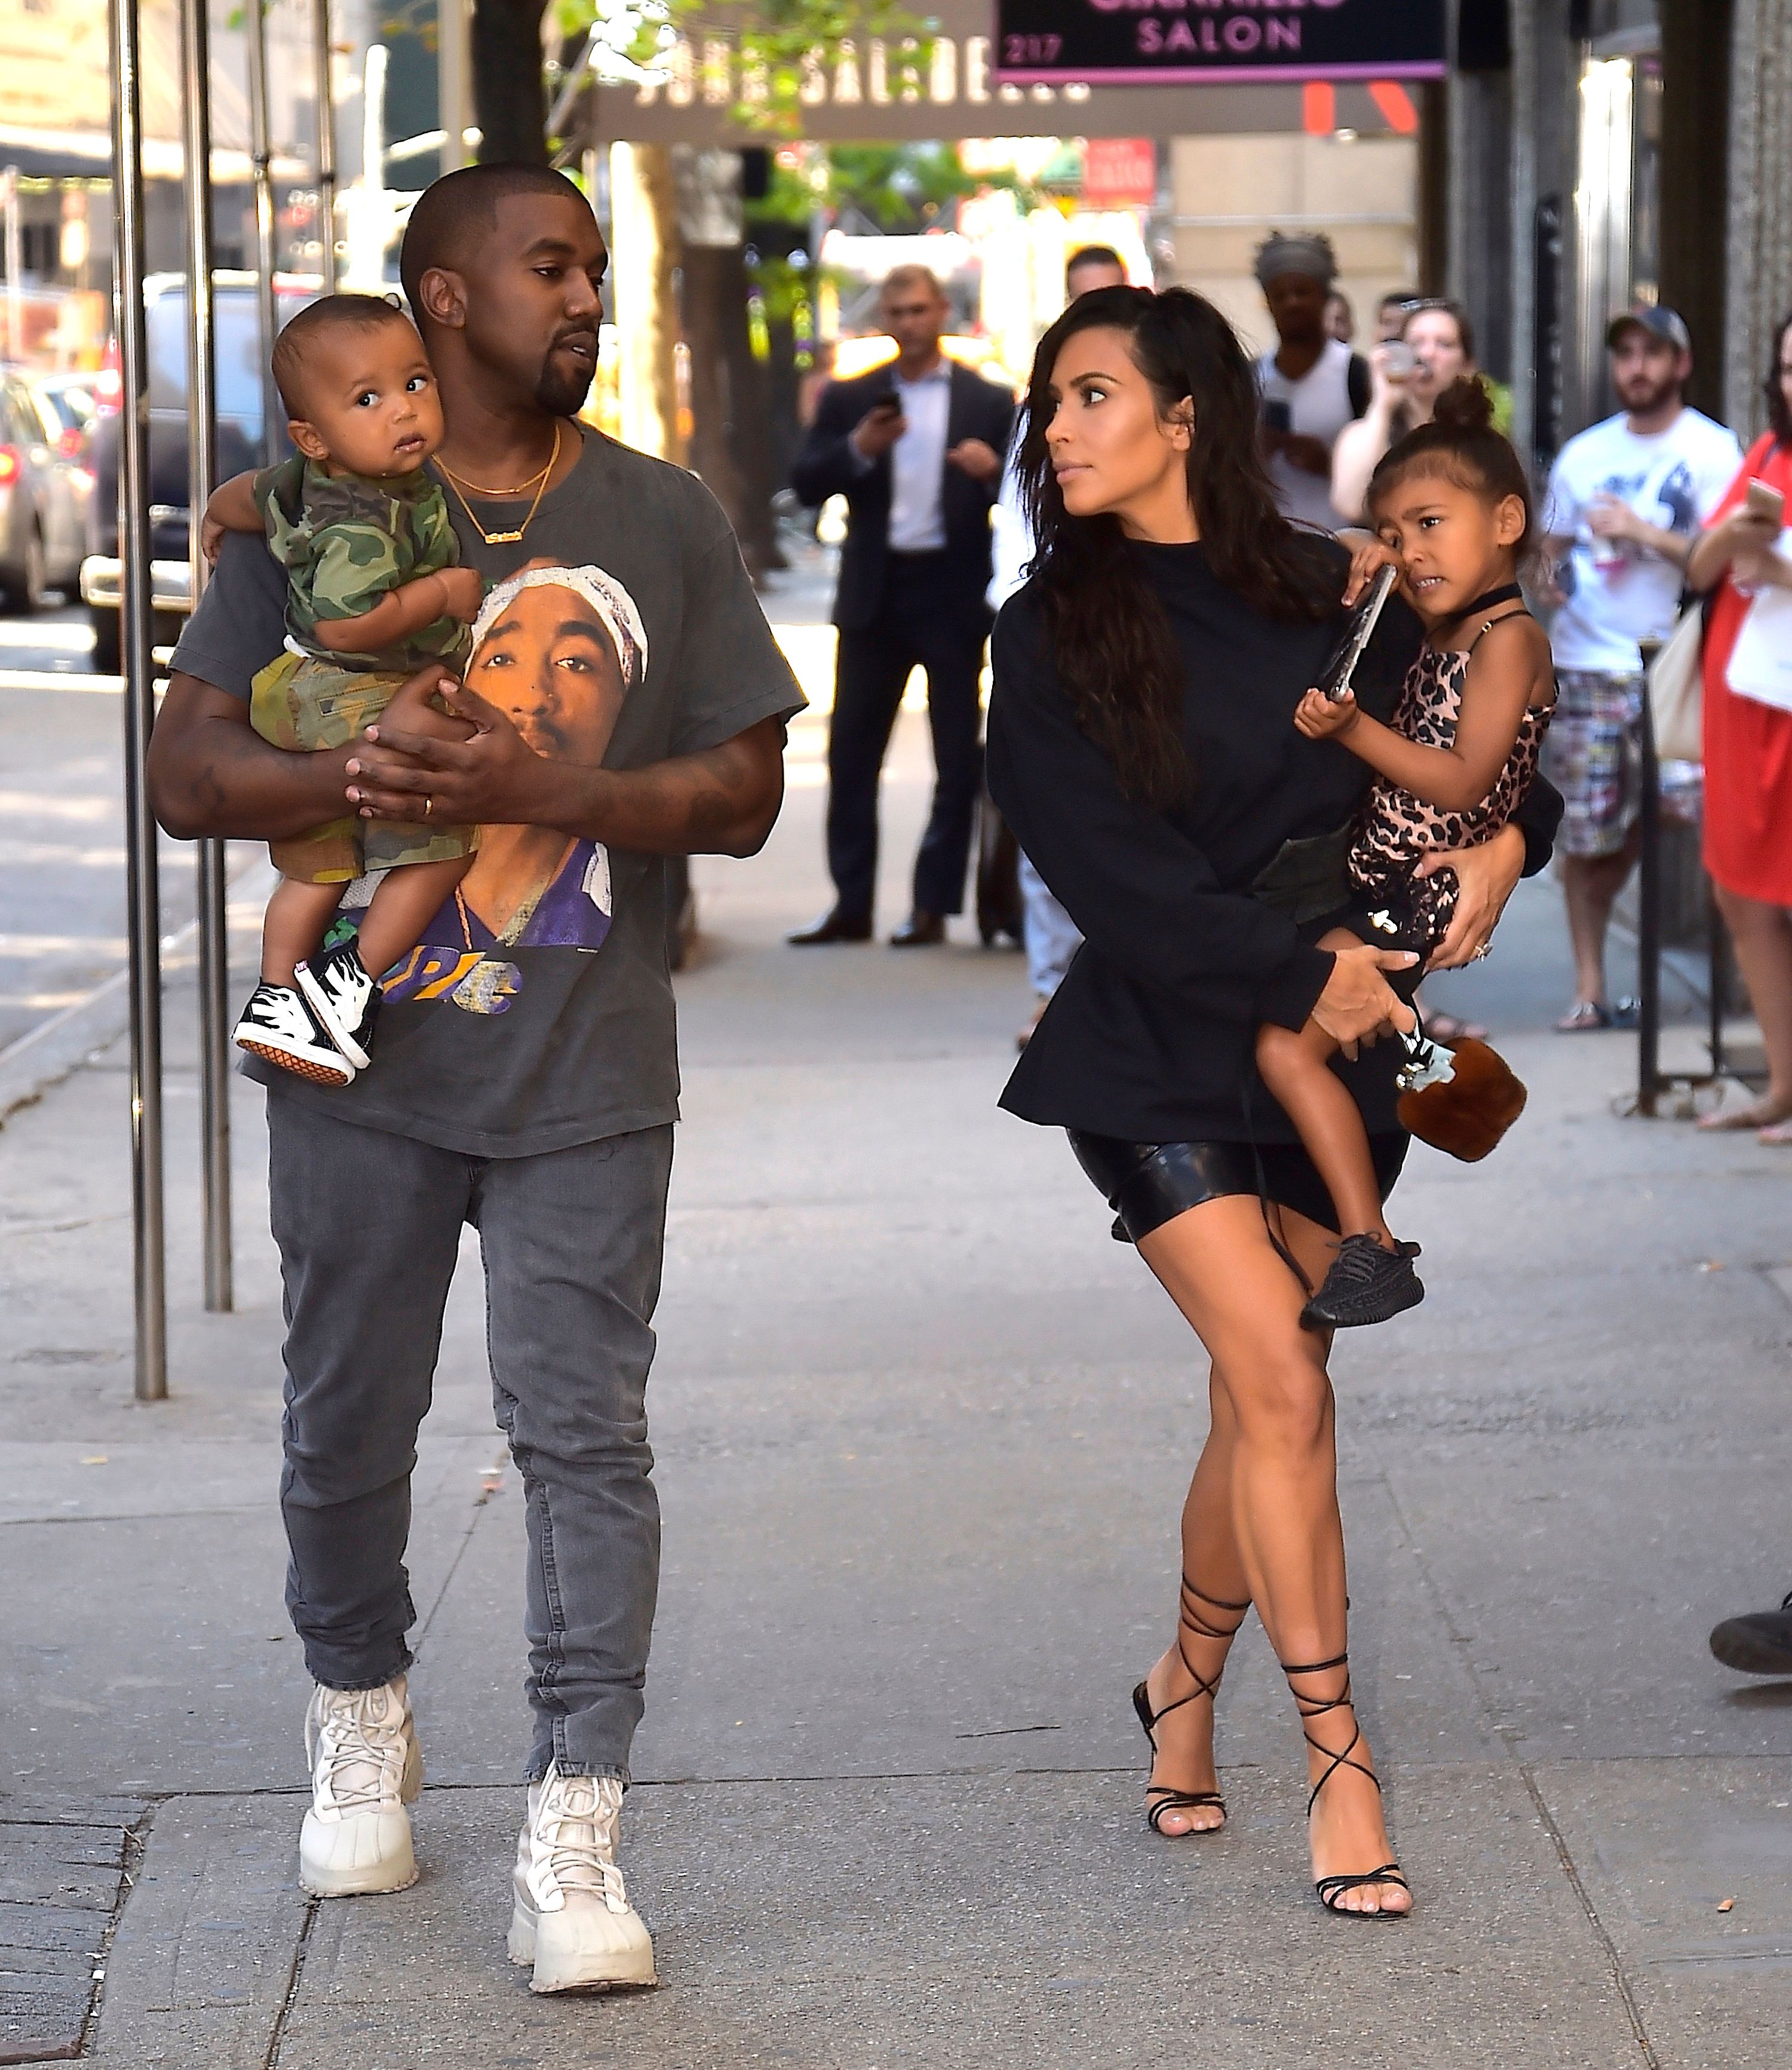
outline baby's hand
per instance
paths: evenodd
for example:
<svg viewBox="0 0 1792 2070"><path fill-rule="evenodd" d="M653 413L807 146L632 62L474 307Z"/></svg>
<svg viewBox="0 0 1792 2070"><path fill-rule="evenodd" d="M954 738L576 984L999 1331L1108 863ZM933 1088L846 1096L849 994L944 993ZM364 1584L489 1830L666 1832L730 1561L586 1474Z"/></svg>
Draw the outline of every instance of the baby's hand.
<svg viewBox="0 0 1792 2070"><path fill-rule="evenodd" d="M1333 701L1315 688L1306 692L1296 710L1294 723L1307 738L1322 739L1335 737L1350 730L1360 715L1353 693L1347 691L1340 700Z"/></svg>
<svg viewBox="0 0 1792 2070"><path fill-rule="evenodd" d="M438 579L443 586L445 615L468 624L477 616L484 598L483 582L477 571L469 567L456 566L440 571Z"/></svg>
<svg viewBox="0 0 1792 2070"><path fill-rule="evenodd" d="M1354 605L1369 588L1377 572L1384 567L1400 565L1397 557L1380 539L1353 536L1351 563L1341 600L1346 607Z"/></svg>

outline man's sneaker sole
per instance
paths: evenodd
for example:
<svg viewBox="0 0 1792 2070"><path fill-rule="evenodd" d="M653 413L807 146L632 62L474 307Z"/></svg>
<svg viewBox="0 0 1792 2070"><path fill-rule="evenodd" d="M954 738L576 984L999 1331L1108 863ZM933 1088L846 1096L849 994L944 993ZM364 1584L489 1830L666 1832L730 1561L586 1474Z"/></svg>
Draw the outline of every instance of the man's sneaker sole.
<svg viewBox="0 0 1792 2070"><path fill-rule="evenodd" d="M658 1978L651 1941L644 1949L615 1950L603 1955L571 1954L561 1958L549 1950L545 1965L540 1953L537 1921L519 1904L513 1904L506 1951L513 1965L534 1967L530 1987L533 1993L545 1994L575 1991L641 1990L657 1988Z"/></svg>
<svg viewBox="0 0 1792 2070"><path fill-rule="evenodd" d="M352 1083L357 1074L355 1068L345 1058L338 1069L291 1054L260 1041L233 1037L237 1048L307 1081L338 1090Z"/></svg>

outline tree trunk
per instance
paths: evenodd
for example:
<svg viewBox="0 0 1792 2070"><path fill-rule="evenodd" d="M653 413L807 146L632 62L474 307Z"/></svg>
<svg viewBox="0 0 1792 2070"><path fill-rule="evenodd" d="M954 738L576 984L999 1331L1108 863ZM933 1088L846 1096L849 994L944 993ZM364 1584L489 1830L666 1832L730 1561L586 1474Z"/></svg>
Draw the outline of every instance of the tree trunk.
<svg viewBox="0 0 1792 2070"><path fill-rule="evenodd" d="M689 463L714 494L739 534L744 485L734 458L730 433L731 389L727 334L732 315L744 323L744 301L730 294L734 278L742 271L740 248L687 244L682 257L684 332L689 353L692 426Z"/></svg>
<svg viewBox="0 0 1792 2070"><path fill-rule="evenodd" d="M481 163L506 162L547 163L546 98L542 39L542 0L474 0L471 39L475 113L481 133L477 158Z"/></svg>
<svg viewBox="0 0 1792 2070"><path fill-rule="evenodd" d="M665 146L618 143L611 150L613 292L620 355L619 379L622 439L630 446L677 462L683 458L678 425L675 349L679 329L673 276L680 259L675 190L669 149Z"/></svg>

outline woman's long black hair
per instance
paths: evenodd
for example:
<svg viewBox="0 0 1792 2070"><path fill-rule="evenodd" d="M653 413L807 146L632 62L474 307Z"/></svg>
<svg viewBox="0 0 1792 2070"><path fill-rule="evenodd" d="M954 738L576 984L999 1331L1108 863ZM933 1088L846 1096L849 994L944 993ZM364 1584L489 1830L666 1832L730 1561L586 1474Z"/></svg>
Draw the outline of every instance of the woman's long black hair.
<svg viewBox="0 0 1792 2070"><path fill-rule="evenodd" d="M1162 808L1185 796L1192 778L1182 734L1181 662L1167 616L1111 513L1086 519L1069 515L1054 475L1045 436L1055 410L1047 391L1058 354L1068 338L1093 327L1121 331L1164 417L1181 401L1193 401L1193 438L1187 457L1188 489L1208 564L1215 577L1246 604L1273 620L1315 623L1337 608L1311 535L1301 533L1280 513L1258 448L1259 396L1254 371L1228 321L1212 304L1192 291L1115 286L1082 295L1043 336L1037 350L1026 403L1018 469L1023 501L1038 546L1032 566L1040 581L1057 665L1074 702L1078 726L1107 751L1129 796Z"/></svg>

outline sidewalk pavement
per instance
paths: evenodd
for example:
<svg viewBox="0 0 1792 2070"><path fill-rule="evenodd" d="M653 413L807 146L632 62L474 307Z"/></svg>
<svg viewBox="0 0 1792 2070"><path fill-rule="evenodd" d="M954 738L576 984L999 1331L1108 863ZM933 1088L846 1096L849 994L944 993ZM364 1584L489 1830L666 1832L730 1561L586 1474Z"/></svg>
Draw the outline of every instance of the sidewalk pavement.
<svg viewBox="0 0 1792 2070"><path fill-rule="evenodd" d="M117 1045L0 1131L0 1486L7 1697L0 1728L0 2062L72 2054L137 2070L407 2070L428 2063L657 2070L1034 2070L1034 2067L1761 2070L1785 2063L1792 1996L1792 1684L1743 1685L1708 1659L1707 1628L1792 1584L1787 1163L1753 1141L1613 1118L1633 1051L1623 1037L1511 1036L1532 1107L1499 1156L1473 1171L1416 1152L1397 1220L1424 1242L1431 1298L1416 1315L1341 1344L1336 1363L1356 1679L1419 1909L1407 1925L1328 1919L1307 1883L1299 1734L1259 1628L1247 1627L1220 1708L1227 1831L1168 1843L1142 1827L1143 1748L1127 1692L1168 1637L1176 1598L1176 1513L1205 1421L1193 1344L1056 1139L996 1112L1025 985L1010 952L784 949L779 930L820 907L819 723L798 726L789 809L764 857L698 866L706 946L680 986L687 1082L654 1393L667 1560L646 1722L624 1829L630 1886L656 1934L663 1989L616 2000L534 2000L502 1950L523 1740L520 1497L491 1419L470 1241L415 1482L416 1703L430 1777L415 1818L423 1880L400 1896L316 1904L296 1888L305 1677L280 1602L278 1294L262 1192L259 1095L237 1088L238 1311L199 1312L194 1037L185 980L170 1000L170 1401L131 1404L126 1089ZM1561 957L1555 894L1526 891L1474 997L1491 1017ZM925 792L922 722L901 722L882 910L893 920Z"/></svg>

